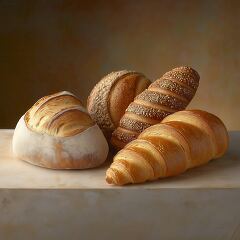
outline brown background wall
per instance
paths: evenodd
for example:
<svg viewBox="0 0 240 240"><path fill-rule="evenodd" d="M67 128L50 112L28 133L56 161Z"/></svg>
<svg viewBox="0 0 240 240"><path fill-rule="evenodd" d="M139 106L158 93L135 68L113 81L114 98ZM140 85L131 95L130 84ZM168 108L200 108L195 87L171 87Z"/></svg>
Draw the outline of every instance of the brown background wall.
<svg viewBox="0 0 240 240"><path fill-rule="evenodd" d="M240 129L240 109L239 105L240 97L240 1L153 1L149 0L125 1L33 1L0 0L0 79L1 83L0 106L0 128L13 128L21 115L41 96L61 90L68 90L73 92L85 101L88 94L96 82L107 73L115 70L128 69L140 71L153 80L159 77L166 71L176 66L183 65L190 65L200 72L201 78L200 87L196 96L189 107L205 109L216 114L223 119L229 129Z"/></svg>

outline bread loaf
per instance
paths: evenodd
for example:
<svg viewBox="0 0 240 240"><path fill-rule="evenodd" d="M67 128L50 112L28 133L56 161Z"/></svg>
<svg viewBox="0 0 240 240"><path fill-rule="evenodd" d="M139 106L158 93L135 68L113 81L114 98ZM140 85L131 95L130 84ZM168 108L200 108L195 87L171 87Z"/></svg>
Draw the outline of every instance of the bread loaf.
<svg viewBox="0 0 240 240"><path fill-rule="evenodd" d="M167 116L177 111L184 110L194 96L199 84L199 75L195 70L189 67L178 67L166 73L159 79L154 82L145 90L141 94L137 95L133 102L129 105L120 121L118 128L113 132L111 142L116 149L121 149L128 143L133 140L144 130L149 127L162 121Z"/></svg>
<svg viewBox="0 0 240 240"><path fill-rule="evenodd" d="M13 153L19 158L35 165L56 169L79 169L96 167L104 162L108 153L108 145L102 132L92 119L77 97L68 92L61 92L56 94L50 95L42 98L33 105L21 118L18 123L14 132L13 141Z"/></svg>
<svg viewBox="0 0 240 240"><path fill-rule="evenodd" d="M120 185L131 183L140 183L166 177L177 175L182 173L188 169L196 167L206 163L210 160L220 157L226 152L228 145L228 134L225 126L219 118L207 112L199 110L191 110L187 111L181 111L168 116L164 119L162 123L152 126L143 131L137 138L125 146L124 149L120 150L114 158L112 163L106 174L106 181L111 184Z"/></svg>
<svg viewBox="0 0 240 240"><path fill-rule="evenodd" d="M140 93L147 88L150 82L143 74L137 72L124 70L123 71L113 72L109 74L99 81L95 86L91 92L88 98L87 105L87 109L91 116L104 132L107 135L111 135L112 131L118 126L120 118L121 118L129 104L133 101L134 97Z"/></svg>

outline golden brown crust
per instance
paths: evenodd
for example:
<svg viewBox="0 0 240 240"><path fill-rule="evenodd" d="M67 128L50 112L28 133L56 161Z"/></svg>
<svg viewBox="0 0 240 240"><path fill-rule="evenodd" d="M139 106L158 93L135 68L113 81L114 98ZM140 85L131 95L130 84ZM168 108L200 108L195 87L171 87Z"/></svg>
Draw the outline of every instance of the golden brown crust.
<svg viewBox="0 0 240 240"><path fill-rule="evenodd" d="M206 163L212 159L219 157L227 151L228 143L228 134L226 128L220 119L212 114L199 110L190 110L188 111L182 111L175 113L164 119L164 123L157 124L148 128L141 133L136 140L134 140L128 144L115 156L112 164L106 173L106 179L108 183L119 185L131 183L139 183L156 179L180 174L190 168L196 167ZM114 168L114 175L111 169ZM123 160L125 164L121 164ZM120 162L121 167L118 166Z"/></svg>
<svg viewBox="0 0 240 240"><path fill-rule="evenodd" d="M199 76L197 72L193 69L189 67L179 67L172 70L166 73L159 79L154 82L145 90L141 93L135 97L134 102L130 103L125 112L125 113L120 121L119 128L115 130L117 134L113 133L111 141L114 146L119 150L120 146L124 146L124 144L117 145L123 138L126 145L128 142L124 136L124 132L120 133L122 129L126 129L134 131L137 138L139 133L148 127L154 124L161 122L164 118L173 113L181 110L185 109L193 97L196 91L199 84ZM130 119L127 115L131 112L132 116ZM119 137L118 141L114 138L118 138Z"/></svg>
<svg viewBox="0 0 240 240"><path fill-rule="evenodd" d="M189 168L198 166L204 164L214 157L214 147L211 142L211 140L205 132L199 128L195 127L195 126L188 123L175 121L171 121L173 122L167 122L162 125L166 125L170 126L175 129L175 131L181 134L184 138L190 150L189 153L189 159L191 159L191 164L188 166ZM185 146L184 149L188 149Z"/></svg>
<svg viewBox="0 0 240 240"><path fill-rule="evenodd" d="M124 76L114 84L110 92L109 99L109 110L111 118L115 128L119 125L119 122L130 102L132 102L137 94L138 94L148 87L149 83L149 81L142 75L138 73L133 73L131 74L127 74Z"/></svg>
<svg viewBox="0 0 240 240"><path fill-rule="evenodd" d="M109 74L99 81L95 86L88 97L87 106L88 111L92 117L96 122L106 133L111 132L118 126L120 119L124 113L128 105L133 101L134 97L148 87L150 82L143 74L132 71L123 70L123 71L114 72Z"/></svg>
<svg viewBox="0 0 240 240"><path fill-rule="evenodd" d="M170 140L166 138L160 138L156 136L145 136L139 138L148 141L154 145L160 153L162 155L163 159L171 159L171 161L165 161L165 163L167 167L166 177L168 176L172 176L180 174L180 173L185 171L187 167L187 163L184 151L181 146Z"/></svg>
<svg viewBox="0 0 240 240"><path fill-rule="evenodd" d="M122 185L124 184L121 180L122 176L125 176L123 180L125 181L129 181L133 183L137 181L144 182L149 178L154 179L154 172L152 168L147 161L141 154L131 150L125 149L123 150L125 151L119 151L118 156L118 160L113 162L111 166L111 169L115 171L115 175L113 176L117 177L113 180L118 182L118 185ZM141 171L142 167L144 167L145 171ZM109 182L111 181L111 177L109 177ZM121 172L121 175L117 173ZM118 176L120 175L121 177Z"/></svg>
<svg viewBox="0 0 240 240"><path fill-rule="evenodd" d="M153 179L157 179L162 176L167 174L167 167L161 154L157 149L154 144L153 144L149 141L147 141L143 139L138 139L136 140L131 142L124 148L126 149L137 152L138 153L146 160L153 170L154 174L154 175Z"/></svg>
<svg viewBox="0 0 240 240"><path fill-rule="evenodd" d="M68 92L61 92L46 96L38 100L26 113L24 119L27 127L35 132L41 133L45 133L52 136L63 137L72 136L77 134L81 132L94 125L94 122L86 111L81 104L80 100L72 94Z"/></svg>
<svg viewBox="0 0 240 240"><path fill-rule="evenodd" d="M164 118L163 123L165 122L176 121L175 119L177 117L178 121L183 121L201 129L208 135L211 140L211 145L215 146L214 153L215 157L219 157L225 152L228 147L228 135L226 135L227 130L225 126L221 120L216 116L210 113L200 110L192 110L190 111L182 111L177 113L176 112L174 116L168 116L165 120ZM207 123L211 123L212 124L207 124Z"/></svg>
<svg viewBox="0 0 240 240"><path fill-rule="evenodd" d="M59 114L52 118L53 119L49 122L47 131L49 135L61 137L67 137L75 135L85 130L94 124L93 120L91 118L89 115L83 112L73 108Z"/></svg>
<svg viewBox="0 0 240 240"><path fill-rule="evenodd" d="M149 131L144 131L140 134L138 138L145 139L143 138L152 136L150 137L164 138L170 140L178 145L183 149L184 149L186 156L186 161L187 167L190 167L191 165L191 161L189 157L187 156L190 156L190 150L188 142L182 134L173 126L167 122L168 123L162 124L157 124L152 126L147 130Z"/></svg>

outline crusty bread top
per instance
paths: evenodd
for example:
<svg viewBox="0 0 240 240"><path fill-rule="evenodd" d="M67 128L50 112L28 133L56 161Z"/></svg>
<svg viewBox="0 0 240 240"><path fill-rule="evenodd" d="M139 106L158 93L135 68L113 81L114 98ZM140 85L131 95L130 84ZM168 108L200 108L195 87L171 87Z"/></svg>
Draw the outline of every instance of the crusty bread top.
<svg viewBox="0 0 240 240"><path fill-rule="evenodd" d="M134 97L148 87L151 82L143 74L133 71L123 70L121 71L113 72L109 74L100 80L95 86L88 97L87 106L88 111L92 117L101 128L105 130L112 131L116 128L119 123L120 118L121 118L129 104L134 100Z"/></svg>
<svg viewBox="0 0 240 240"><path fill-rule="evenodd" d="M74 95L68 92L65 91L43 97L36 102L26 113L24 119L27 127L35 132L41 133L45 133L52 136L61 137L73 136L83 131L94 124L94 122L89 115L82 105L79 99Z"/></svg>

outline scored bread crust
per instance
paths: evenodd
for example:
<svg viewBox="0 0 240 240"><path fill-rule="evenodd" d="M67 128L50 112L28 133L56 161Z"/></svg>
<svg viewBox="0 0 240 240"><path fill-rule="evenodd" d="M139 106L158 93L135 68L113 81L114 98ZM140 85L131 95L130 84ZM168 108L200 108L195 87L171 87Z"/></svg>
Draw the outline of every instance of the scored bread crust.
<svg viewBox="0 0 240 240"><path fill-rule="evenodd" d="M109 107L108 107L111 118L115 128L119 125L119 122L121 118L124 114L126 109L130 103L134 100L135 96L137 95L147 88L150 83L151 82L142 75L143 74L135 73L131 73L133 74L128 74L124 76L120 79L113 85L108 99L108 103Z"/></svg>
<svg viewBox="0 0 240 240"><path fill-rule="evenodd" d="M108 132L112 132L118 125L119 121L125 110L131 101L133 101L134 97L148 87L150 81L143 74L133 71L123 70L121 71L113 72L109 74L100 80L95 86L91 92L88 98L87 103L87 109L90 114L95 121L104 131Z"/></svg>
<svg viewBox="0 0 240 240"><path fill-rule="evenodd" d="M79 169L92 168L98 166L106 160L108 153L108 144L103 134L98 125L94 123L90 116L82 105L79 99L71 93L65 91L44 97L39 100L22 116L17 125L14 132L12 144L14 153L18 158L38 166L55 169Z"/></svg>
<svg viewBox="0 0 240 240"><path fill-rule="evenodd" d="M80 132L93 125L94 123L90 116L82 105L80 100L76 96L69 92L65 91L46 96L38 100L26 113L24 117L25 122L27 127L32 130L39 133L46 133L53 136L57 136L62 137L71 136Z"/></svg>
<svg viewBox="0 0 240 240"><path fill-rule="evenodd" d="M151 125L159 123L166 117L174 112L184 110L194 96L199 84L199 74L194 69L184 66L183 67L179 67L167 72L159 79L154 82L145 90L135 97L134 101L130 103L119 123L119 127L112 134L111 142L116 149L120 149L129 142L136 138L140 133Z"/></svg>

